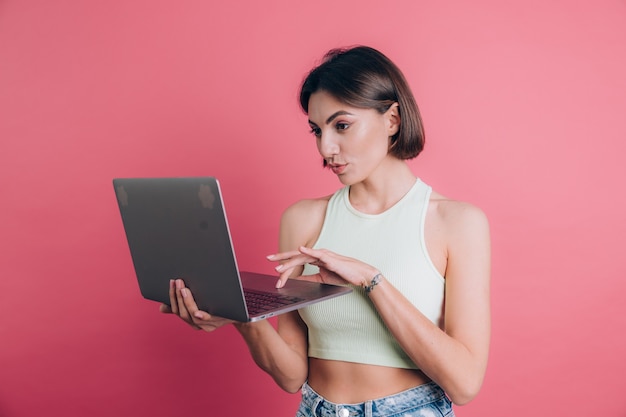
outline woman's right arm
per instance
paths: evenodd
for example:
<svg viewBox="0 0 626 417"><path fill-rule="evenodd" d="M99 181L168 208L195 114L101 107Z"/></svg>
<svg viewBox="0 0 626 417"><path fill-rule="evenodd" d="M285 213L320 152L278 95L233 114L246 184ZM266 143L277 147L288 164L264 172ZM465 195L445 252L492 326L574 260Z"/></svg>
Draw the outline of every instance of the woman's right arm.
<svg viewBox="0 0 626 417"><path fill-rule="evenodd" d="M280 387L288 392L294 393L298 391L308 376L307 328L296 311L280 315L276 329L266 320L248 323L241 323L212 316L206 312L199 310L189 289L184 287L182 281L178 280L173 283L170 294L172 308L162 307L161 311L176 314L193 327L210 332L232 322L246 342L256 364L271 376ZM322 223L326 205L324 200L310 200L297 203L286 210L281 219L279 246L281 252L288 251L303 245L311 245L319 232ZM292 277L299 276L302 272L302 268L293 271Z"/></svg>
<svg viewBox="0 0 626 417"><path fill-rule="evenodd" d="M243 337L256 364L271 376L278 385L284 390L291 393L297 392L306 380L308 375L308 361L307 354L306 329L297 312L293 311L279 316L277 330L266 320L249 323L235 323L234 325Z"/></svg>
<svg viewBox="0 0 626 417"><path fill-rule="evenodd" d="M276 332L267 320L250 323L235 323L235 326L243 336L257 365L271 375L278 385L287 392L297 392L306 380L308 376L308 338L306 326L296 310L279 316ZM302 245L312 245L317 238L322 225L328 199L319 200L304 200L293 205L284 212L281 218L279 242L279 251L283 252L293 250ZM292 272L291 277L296 277L302 274L303 267Z"/></svg>

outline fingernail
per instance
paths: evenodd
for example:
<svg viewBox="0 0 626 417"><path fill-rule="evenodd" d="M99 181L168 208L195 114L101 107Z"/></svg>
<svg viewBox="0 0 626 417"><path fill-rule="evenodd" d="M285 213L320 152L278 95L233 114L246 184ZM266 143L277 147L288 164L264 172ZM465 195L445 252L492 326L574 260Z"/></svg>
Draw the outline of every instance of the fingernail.
<svg viewBox="0 0 626 417"><path fill-rule="evenodd" d="M181 288L181 293L184 298L186 298L188 296L187 291L186 287L185 289L184 287L182 290Z"/></svg>
<svg viewBox="0 0 626 417"><path fill-rule="evenodd" d="M267 255L266 258L270 260L274 258L276 256L273 254L269 254L271 255Z"/></svg>
<svg viewBox="0 0 626 417"><path fill-rule="evenodd" d="M284 266L281 264L277 266L276 265L275 270L279 272L283 270Z"/></svg>
<svg viewBox="0 0 626 417"><path fill-rule="evenodd" d="M202 313L200 311L196 311L195 313L194 311L194 316L199 319L200 319L204 318L202 317Z"/></svg>

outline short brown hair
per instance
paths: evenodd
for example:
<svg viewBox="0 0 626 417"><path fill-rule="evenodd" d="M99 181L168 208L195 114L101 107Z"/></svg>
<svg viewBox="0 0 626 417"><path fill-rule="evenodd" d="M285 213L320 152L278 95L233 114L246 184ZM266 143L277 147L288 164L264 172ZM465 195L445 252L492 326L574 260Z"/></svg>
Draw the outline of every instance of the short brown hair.
<svg viewBox="0 0 626 417"><path fill-rule="evenodd" d="M383 114L395 103L397 102L401 121L399 131L393 136L389 152L400 159L413 159L423 150L425 139L424 129L417 104L405 78L397 66L382 53L370 47L357 46L350 48L333 49L326 53L321 64L310 71L304 80L299 95L301 109L308 114L308 106L310 97L314 92L325 91L341 101L353 107L374 109Z"/></svg>

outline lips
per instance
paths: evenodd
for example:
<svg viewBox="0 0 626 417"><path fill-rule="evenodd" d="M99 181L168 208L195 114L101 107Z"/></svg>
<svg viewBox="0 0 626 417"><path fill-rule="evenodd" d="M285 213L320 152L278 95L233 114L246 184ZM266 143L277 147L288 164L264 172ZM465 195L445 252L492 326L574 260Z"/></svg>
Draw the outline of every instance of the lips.
<svg viewBox="0 0 626 417"><path fill-rule="evenodd" d="M345 170L347 165L343 164L330 164L329 166L332 171L337 175L338 175L342 174Z"/></svg>

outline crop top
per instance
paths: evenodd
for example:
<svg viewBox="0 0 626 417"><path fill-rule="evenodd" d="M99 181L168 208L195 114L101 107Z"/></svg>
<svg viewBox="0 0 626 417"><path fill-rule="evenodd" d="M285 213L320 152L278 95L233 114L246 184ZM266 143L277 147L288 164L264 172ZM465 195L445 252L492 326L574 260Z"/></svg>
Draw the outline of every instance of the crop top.
<svg viewBox="0 0 626 417"><path fill-rule="evenodd" d="M426 250L424 235L424 223L432 188L418 179L414 185L405 196L385 212L373 215L357 211L349 202L349 186L339 189L329 200L323 225L318 239L313 247L327 249L342 255L360 260L377 268L389 283L395 287L432 322L443 328L444 279L434 266ZM352 293L300 309L299 313L308 328L308 355L311 357L401 368L418 369L403 350L384 324L362 287L355 286ZM303 275L315 274L319 268L306 264Z"/></svg>

